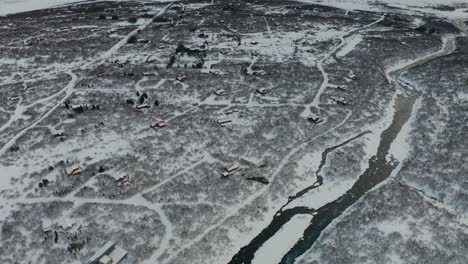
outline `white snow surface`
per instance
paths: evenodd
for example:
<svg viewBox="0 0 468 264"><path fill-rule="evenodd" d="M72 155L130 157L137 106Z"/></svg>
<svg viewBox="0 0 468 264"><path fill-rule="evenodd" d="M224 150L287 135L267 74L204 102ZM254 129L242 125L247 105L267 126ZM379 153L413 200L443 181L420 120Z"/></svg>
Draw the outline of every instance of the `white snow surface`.
<svg viewBox="0 0 468 264"><path fill-rule="evenodd" d="M468 18L468 13L463 11L468 10L468 0L296 0L296 1L313 4L317 4L339 8L346 10L364 10L379 11L402 12L405 10L412 12L420 12L450 19L457 19ZM453 11L440 10L435 8L443 6L449 6L457 9ZM400 8L403 10L392 10L387 7L393 7Z"/></svg>
<svg viewBox="0 0 468 264"><path fill-rule="evenodd" d="M305 2L314 3L333 6L339 7L345 9L349 9L354 10L358 9L362 10L367 9L375 9L380 4L397 7L404 8L420 8L429 7L427 8L442 6L456 6L460 5L467 4L466 0L331 0L333 1L325 0L300 0L301 2Z"/></svg>
<svg viewBox="0 0 468 264"><path fill-rule="evenodd" d="M298 240L302 238L304 230L308 227L312 219L312 215L299 215L294 217L288 222L270 239L256 252L254 258L252 262L254 264L275 263L279 263L284 255L292 248Z"/></svg>
<svg viewBox="0 0 468 264"><path fill-rule="evenodd" d="M361 35L353 35L352 37L351 35L349 42L346 43L341 50L339 50L336 54L337 57L344 57L349 53L354 50L359 43L363 40L363 36Z"/></svg>
<svg viewBox="0 0 468 264"><path fill-rule="evenodd" d="M2 190L6 190L10 189L11 185L11 180L14 179L19 179L24 173L23 168L19 166L13 165L8 165L0 164L0 191Z"/></svg>
<svg viewBox="0 0 468 264"><path fill-rule="evenodd" d="M296 0L302 2L326 5L336 7L347 10L381 10L385 7L382 4L394 7L405 8L411 9L415 11L426 13L431 13L435 15L451 18L468 18L468 13L462 11L468 10L468 2L465 0ZM82 2L91 2L84 0L0 0L0 15L4 15L24 12L43 9ZM454 11L443 11L434 9L434 7L441 6L443 5L456 7L458 9ZM152 1L164 2L168 2L172 0L154 0ZM127 1L125 0L114 0L117 1ZM102 0L94 0L98 2Z"/></svg>
<svg viewBox="0 0 468 264"><path fill-rule="evenodd" d="M9 14L25 12L35 10L43 9L52 7L65 4L69 4L77 2L81 2L83 0L0 0L0 15L4 15Z"/></svg>
<svg viewBox="0 0 468 264"><path fill-rule="evenodd" d="M36 10L51 8L63 5L72 4L82 2L97 2L102 0L89 1L83 0L0 0L0 15L12 14L31 11ZM171 0L152 0L159 2L168 2ZM119 2L123 0L121 0L114 0Z"/></svg>

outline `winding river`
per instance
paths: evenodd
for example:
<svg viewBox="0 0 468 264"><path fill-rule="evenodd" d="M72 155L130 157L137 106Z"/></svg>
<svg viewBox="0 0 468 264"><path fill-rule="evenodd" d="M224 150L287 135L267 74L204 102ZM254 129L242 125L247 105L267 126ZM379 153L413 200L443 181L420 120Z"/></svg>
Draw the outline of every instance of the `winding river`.
<svg viewBox="0 0 468 264"><path fill-rule="evenodd" d="M456 36L443 37L443 45L440 50L410 62L403 63L387 71L387 79L396 86L409 91L406 95L397 95L394 105L394 113L392 123L382 132L376 155L372 156L368 162L368 167L359 177L351 189L337 199L317 209L302 207L291 208L283 211L286 205L313 189L320 187L322 179L319 173L325 163L328 153L370 132L366 131L336 146L329 148L322 153L322 161L316 173L317 181L289 198L287 203L275 214L269 225L265 228L247 245L243 247L234 255L229 264L251 263L256 253L260 247L280 230L293 216L301 214L310 214L314 215L309 226L305 230L301 239L283 256L281 263L294 263L296 259L310 249L320 236L321 232L335 219L377 185L387 179L398 165L398 161L388 157L390 146L397 137L402 128L409 120L413 112L413 106L420 93L415 91L410 83L404 83L400 80L400 76L410 69L434 59L452 53L456 48L455 42Z"/></svg>

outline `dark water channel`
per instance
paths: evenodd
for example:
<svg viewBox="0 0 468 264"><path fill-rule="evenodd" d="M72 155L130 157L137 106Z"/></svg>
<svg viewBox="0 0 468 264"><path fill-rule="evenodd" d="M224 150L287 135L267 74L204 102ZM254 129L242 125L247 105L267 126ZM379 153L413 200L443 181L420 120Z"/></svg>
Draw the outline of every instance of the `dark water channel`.
<svg viewBox="0 0 468 264"><path fill-rule="evenodd" d="M380 140L376 155L370 158L368 168L359 178L350 190L337 199L321 207L316 210L304 207L297 207L289 209L283 211L283 208L312 189L318 188L322 183L322 178L319 174L326 161L327 155L334 150L370 132L368 130L340 144L325 150L322 154L322 161L316 173L317 178L317 182L294 195L289 197L288 202L277 212L268 226L264 229L247 245L241 248L238 253L234 255L229 264L251 263L257 250L267 241L276 234L279 229L293 217L300 214L315 214L310 224L304 232L303 238L296 243L282 259L280 263L294 263L296 259L310 249L325 228L366 193L374 187L389 177L398 164L397 162L392 160L387 161L386 158L391 145L399 133L404 124L410 119L417 95L411 96L398 96L395 103L395 111L391 125L381 134Z"/></svg>
<svg viewBox="0 0 468 264"><path fill-rule="evenodd" d="M395 111L392 123L382 134L376 155L370 158L368 168L359 178L352 188L336 200L325 205L318 209L310 224L304 232L303 239L298 241L283 258L281 263L294 263L296 259L310 249L322 232L332 221L338 217L348 208L352 205L368 191L389 177L399 163L393 160L387 161L386 158L391 145L401 130L403 126L410 118L417 95L408 97L399 96L396 101L395 106Z"/></svg>

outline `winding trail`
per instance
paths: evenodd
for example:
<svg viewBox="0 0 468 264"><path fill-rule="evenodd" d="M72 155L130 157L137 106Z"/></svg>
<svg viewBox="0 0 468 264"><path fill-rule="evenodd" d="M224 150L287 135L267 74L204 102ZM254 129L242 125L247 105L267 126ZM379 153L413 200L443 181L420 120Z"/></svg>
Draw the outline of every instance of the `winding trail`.
<svg viewBox="0 0 468 264"><path fill-rule="evenodd" d="M385 71L385 75L389 83L396 82L400 84L402 80L400 78L402 74L410 69L415 67L426 63L438 58L448 55L452 53L456 50L456 38L460 35L450 34L442 37L442 47L438 51L425 55L422 57L414 59L415 60L404 61L389 68ZM402 84L405 85L411 85L409 84Z"/></svg>
<svg viewBox="0 0 468 264"><path fill-rule="evenodd" d="M416 98L409 98L409 100L399 111L396 109L394 120L390 126L382 133L377 155L372 157L369 161L369 168L359 178L352 188L337 200L333 201L316 210L306 211L315 215L310 225L304 232L304 236L283 258L281 263L292 263L315 243L322 232L333 220L341 215L348 207L352 205L368 191L391 175L392 171L399 166L398 162L385 160L391 144L398 134L401 128L410 118L413 112L412 107ZM335 149L371 132L365 131L358 135L334 147L325 150L322 154L322 161L316 173L317 182L294 195L290 197L288 201L275 215L269 225L246 246L242 248L231 260L228 264L247 264L251 263L257 250L267 241L285 224L290 220L295 213L303 214L307 208L300 207L292 208L282 211L292 200L321 185L319 174L326 161L327 154ZM399 64L386 71L386 75L389 82L399 84L401 74L412 68L429 61L452 53L455 49L455 35L443 37L443 44L441 49L417 59ZM357 31L375 25L385 18L384 14L380 19L364 27L349 32L341 37L341 44L336 47L324 58L318 63L318 67L322 73L324 80L312 103L306 108L302 116L307 117L310 113L310 107L319 107L320 96L329 84L328 74L323 68L323 63L345 45L344 39ZM406 98L401 100L406 102Z"/></svg>
<svg viewBox="0 0 468 264"><path fill-rule="evenodd" d="M37 120L27 127L23 129L11 138L10 140L6 142L0 150L0 157L5 154L5 153L10 147L14 145L17 140L22 136L35 127L46 118L53 112L61 105L72 95L74 87L76 86L78 79L78 77L73 73L71 72L67 73L72 77L72 79L64 89L59 92L58 93L58 94L63 93L65 93L65 96L56 104L46 112L38 119ZM20 109L20 111L25 111L22 109Z"/></svg>
<svg viewBox="0 0 468 264"><path fill-rule="evenodd" d="M266 194L269 189L270 189L271 185L267 185L257 192L257 193L252 195L242 202L238 207L234 208L226 215L219 221L216 224L209 227L201 234L188 243L184 245L180 248L171 256L162 263L169 263L182 252L190 248L201 240L212 231L217 228L223 225L229 218L233 217L243 208L250 205L257 199L262 196ZM335 126L326 131L321 134L315 136L308 139L303 142L297 143L292 143L284 148L290 150L282 159L273 173L270 182L273 182L277 176L281 173L283 169L288 163L293 156L305 147L312 141L330 133L340 127L348 120L352 113L352 111L349 111L345 118L341 122Z"/></svg>
<svg viewBox="0 0 468 264"><path fill-rule="evenodd" d="M68 198L45 198L17 200L21 203L56 201L65 201L69 200L74 202L74 208L85 203L114 204L123 204L146 207L158 213L165 228L165 234L156 251L144 263L159 263L158 258L170 247L170 240L173 236L173 226L162 209L161 204L154 203L145 198L144 195L158 188L201 163L205 159L201 159L185 170L179 172L143 192L125 200L113 200L89 199L76 197ZM11 138L0 150L0 157L21 137L49 116L74 93L76 85L81 80L77 75L70 71L71 81L60 91L46 98L36 101L26 107L30 107L53 99L64 93L64 96L38 119ZM324 68L324 63L344 46L347 38L356 32L380 23L386 16L382 15L378 20L365 26L347 32L340 37L341 43L322 59L318 62L317 66L323 77L323 81L318 92L311 103L306 105L302 116L306 117L311 114L311 107L319 108L320 98L322 94L329 85L329 77ZM163 263L167 263L173 260L180 253L190 248L201 240L213 230L221 226L231 217L236 216L241 209L252 204L257 199L268 192L270 186L265 186L259 192L252 195L238 206L234 208L217 223L209 227L201 234L191 241L180 248ZM395 82L394 75L399 83L399 77L404 71L438 57L451 53L455 48L454 39L445 38L442 50L411 62L406 63L386 72L387 79L391 82ZM304 140L303 142L295 142L288 145L289 151L282 159L272 175L272 182L282 172L284 167L288 164L293 156L308 145L312 141L332 132L344 124L350 117L353 111L349 111L340 123L323 133ZM94 68L102 64L127 43L128 39L147 27L153 19L147 21L135 30L130 33L95 61L82 66L80 70L86 70ZM264 107L291 106L291 104L253 104L253 94L247 104L221 104L207 102L200 105L220 105L231 106L240 105ZM20 106L20 101L11 120L8 125L4 125L0 128L0 132L8 128L24 111ZM295 209L305 214L309 214L317 211L306 207L283 210L284 206L280 210L279 215ZM275 224L273 229L288 222L291 217L287 217ZM339 147L369 132L366 131L351 139L333 148ZM154 17L162 15L173 3L170 3ZM300 252L289 253L288 259L295 259ZM185 114L191 110L172 117L168 121ZM255 57L249 66L250 70L257 59ZM268 31L271 32L268 23L265 17ZM318 175L323 165L321 165L316 173ZM326 211L321 207L319 210ZM231 262L235 263L245 263L243 262ZM326 154L324 160L326 161Z"/></svg>
<svg viewBox="0 0 468 264"><path fill-rule="evenodd" d="M373 26L379 23L385 19L385 13L377 20L369 24L362 27L351 30L345 33L339 37L341 43L335 47L332 51L325 56L325 57L318 61L317 66L323 77L323 80L318 91L315 96L311 103L307 104L305 110L301 115L304 119L313 114L312 113L311 108L319 108L320 100L322 94L328 86L330 86L328 73L324 70L324 64L327 60L338 52L346 43L346 38L352 35L357 32Z"/></svg>
<svg viewBox="0 0 468 264"><path fill-rule="evenodd" d="M71 76L71 81L60 91L48 97L39 100L25 107L18 104L14 114L7 123L0 128L0 132L4 130L20 118L22 114L30 107L35 105L52 99L63 93L64 95L55 105L43 114L35 121L31 124L17 133L4 144L0 150L0 157L4 155L9 148L14 145L16 141L30 130L36 127L41 122L49 116L72 95L76 86L81 79L76 74L71 71L65 72L65 73ZM166 11L173 3L170 3L163 8L152 18L146 21L136 29L128 34L96 60L88 63L80 67L81 70L91 70L101 65L123 46L127 43L129 39L147 27L152 23L153 19L165 13Z"/></svg>
<svg viewBox="0 0 468 264"><path fill-rule="evenodd" d="M70 82L60 91L45 98L40 99L26 106L21 106L22 98L18 103L14 112L7 123L0 127L0 132L5 130L11 126L16 120L20 119L22 115L27 109L39 104L49 101L63 94L63 96L54 106L49 109L31 124L17 133L4 144L0 150L0 157L3 156L8 149L15 144L18 139L34 128L53 113L59 107L74 93L75 89L81 78L71 71L65 72L72 77ZM115 200L89 199L73 197L69 200L73 202L73 207L70 211L77 207L86 203L95 203L104 204L108 203L117 204L127 204L135 206L143 206L156 212L160 217L161 221L165 227L165 234L159 245L154 245L159 247L145 263L154 263L154 260L164 253L169 246L169 242L172 237L173 228L171 223L162 209L160 204L156 204L148 201L140 194L126 200ZM146 28L152 23L153 19L164 14L173 3L169 3L158 12L154 17L149 19L136 29L124 37L96 60L88 63L80 67L80 70L85 71L92 70L101 65L127 43L130 38ZM37 203L51 201L66 201L66 198L54 198L15 199L2 199L5 205L7 202L26 203ZM164 183L162 181L157 187ZM176 177L181 174L177 174L173 177ZM153 241L154 244L160 241Z"/></svg>

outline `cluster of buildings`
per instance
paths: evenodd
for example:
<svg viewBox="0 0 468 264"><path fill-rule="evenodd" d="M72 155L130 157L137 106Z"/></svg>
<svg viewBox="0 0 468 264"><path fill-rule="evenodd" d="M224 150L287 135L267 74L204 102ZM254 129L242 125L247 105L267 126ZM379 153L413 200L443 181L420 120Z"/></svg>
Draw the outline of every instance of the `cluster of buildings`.
<svg viewBox="0 0 468 264"><path fill-rule="evenodd" d="M238 113L240 111L236 108L234 108L229 110L224 113L225 115L217 119L216 121L219 126L224 127L228 124L232 122L233 121L233 117L229 116L234 113Z"/></svg>
<svg viewBox="0 0 468 264"><path fill-rule="evenodd" d="M333 102L340 105L344 105L344 106L349 104L349 100L348 100L344 97L337 97L333 96L329 99ZM350 82L357 79L356 75L351 70L345 78L346 82ZM334 88L347 92L349 91L349 89L347 85L342 84L340 85L333 86Z"/></svg>
<svg viewBox="0 0 468 264"><path fill-rule="evenodd" d="M65 168L65 172L67 176L76 176L80 175L83 171L83 169L78 162L77 162L72 165L68 167ZM121 175L117 175L113 174L112 177L115 181L117 185L117 187L121 187L125 185L130 184L130 177L126 174Z"/></svg>

